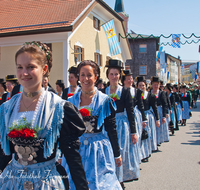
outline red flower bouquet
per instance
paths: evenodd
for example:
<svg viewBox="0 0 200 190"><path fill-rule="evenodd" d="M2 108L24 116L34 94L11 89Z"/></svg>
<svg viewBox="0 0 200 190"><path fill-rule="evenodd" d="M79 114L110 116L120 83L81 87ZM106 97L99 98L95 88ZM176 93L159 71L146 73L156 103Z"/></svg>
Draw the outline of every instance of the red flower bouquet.
<svg viewBox="0 0 200 190"><path fill-rule="evenodd" d="M143 93L140 95L142 96L142 100L144 100L145 99Z"/></svg>
<svg viewBox="0 0 200 190"><path fill-rule="evenodd" d="M88 108L89 109L83 108L79 110L79 111L83 117L87 116L91 116L91 112L92 110Z"/></svg>
<svg viewBox="0 0 200 190"><path fill-rule="evenodd" d="M19 119L18 123L13 122L12 126L10 128L9 126L9 131L8 136L9 140L13 141L17 144L19 143L17 142L22 142L26 143L27 141L32 142L30 141L34 141L38 139L37 135L41 129L36 126L35 128L31 128L31 122L29 122L25 119L27 118L24 118L20 120Z"/></svg>
<svg viewBox="0 0 200 190"><path fill-rule="evenodd" d="M74 95L74 93L68 93L68 98Z"/></svg>
<svg viewBox="0 0 200 190"><path fill-rule="evenodd" d="M111 97L114 101L119 100L119 98L117 94L114 93L108 96Z"/></svg>

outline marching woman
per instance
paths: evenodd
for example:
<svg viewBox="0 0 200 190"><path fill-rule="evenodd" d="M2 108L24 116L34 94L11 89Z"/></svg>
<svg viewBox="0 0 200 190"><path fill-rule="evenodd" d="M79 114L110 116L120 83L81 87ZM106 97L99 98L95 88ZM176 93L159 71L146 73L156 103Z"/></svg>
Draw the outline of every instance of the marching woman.
<svg viewBox="0 0 200 190"><path fill-rule="evenodd" d="M156 97L150 92L146 91L146 88L147 86L145 78L143 76L137 77L137 87L143 91L142 96L142 98L144 106L145 113L147 120L147 125L145 128L145 129L147 132L147 134L144 133L143 138L144 138L142 141L143 145L149 154L149 157L152 152L157 150L156 135L156 127L159 127L160 125L160 121L157 106ZM146 158L147 160L148 162L148 158ZM155 119L154 117L155 114ZM156 122L155 120L156 117ZM153 110L153 112L151 111ZM154 112L154 114L152 113ZM151 109L152 107L152 110Z"/></svg>
<svg viewBox="0 0 200 190"><path fill-rule="evenodd" d="M18 81L16 77L16 75L7 75L5 81L6 79L6 86L7 92L2 95L2 97L1 104L9 100L10 100L12 91L14 87L14 86L18 85Z"/></svg>
<svg viewBox="0 0 200 190"><path fill-rule="evenodd" d="M49 76L44 76L43 78L42 87L45 89L43 90L49 91L55 93L57 92L51 87L51 85L49 83Z"/></svg>
<svg viewBox="0 0 200 190"><path fill-rule="evenodd" d="M173 136L175 127L176 121L176 116L175 101L175 96L173 92L172 93L173 85L172 87L171 83L167 83L165 88L168 95L171 107L170 119L169 125L169 129L171 130Z"/></svg>
<svg viewBox="0 0 200 190"><path fill-rule="evenodd" d="M87 179L90 190L120 190L122 189L116 175L115 170L115 162L118 168L122 163L118 141L115 118L115 104L113 100L108 96L99 91L95 86L95 84L98 80L100 76L100 69L96 63L89 60L85 60L80 63L77 68L77 72L82 89L73 96L68 99L68 101L75 105L81 113L85 122L86 127L86 131L79 139L81 144L79 151L81 156ZM69 182L71 190L75 190L74 184L73 184L71 176L69 174ZM68 167L64 158L62 160L62 164L68 172Z"/></svg>
<svg viewBox="0 0 200 190"><path fill-rule="evenodd" d="M123 86L130 89L130 92L132 97L134 110L135 122L135 126L137 130L137 142L134 147L136 147L137 155L139 164L140 163L142 159L142 162L145 162L148 154L145 150L141 143L141 137L143 128L147 125L146 124L147 120L144 112L144 107L142 99L142 91L133 87L133 80L131 70L123 70L122 73L122 79L121 79Z"/></svg>
<svg viewBox="0 0 200 190"><path fill-rule="evenodd" d="M177 117L175 130L179 130L179 126L178 125L179 121L182 121L182 116L183 106L181 98L181 95L178 91L178 85L176 84L174 85L173 86L173 92L175 96L175 101L176 107Z"/></svg>
<svg viewBox="0 0 200 190"><path fill-rule="evenodd" d="M39 190L68 189L66 178L62 178L67 175L64 168L56 162L59 156L60 149L67 161L70 168L70 172L75 184L77 190L88 190L87 182L80 155L78 151L79 146L78 137L82 135L86 129L80 113L72 104L63 100L52 92L46 91L42 88L42 82L43 76L48 75L52 66L52 54L49 48L44 44L40 42L27 42L16 53L15 57L17 72L17 77L20 83L23 87L23 92L15 95L8 101L0 106L0 132L1 136L0 163L0 169L2 171L0 178L0 185L1 189L8 189L17 190L28 189Z"/></svg>
<svg viewBox="0 0 200 190"><path fill-rule="evenodd" d="M80 88L78 85L78 77L76 73L77 68L73 66L71 68L70 67L68 71L69 73L69 81L70 85L69 87L64 89L63 91L62 98L63 99L67 100L69 96L70 97L72 96L76 93L77 93Z"/></svg>
<svg viewBox="0 0 200 190"><path fill-rule="evenodd" d="M117 132L119 140L119 145L123 163L121 167L118 167L116 172L118 178L121 184L124 189L124 182L132 181L140 176L140 171L136 148L137 136L136 132L132 98L130 93L130 89L128 89L119 85L119 81L121 76L122 63L118 60L109 60L109 64L105 66L108 67L106 74L109 80L110 84L104 91L108 95L114 99L117 106L116 114L115 119L116 117Z"/></svg>
<svg viewBox="0 0 200 190"><path fill-rule="evenodd" d="M184 110L182 112L182 125L181 123L182 127L184 124L186 127L186 120L190 118L189 113L190 115L191 105L191 97L189 93L190 92L186 92L186 85L184 84L180 86L181 90L181 94L182 92L181 98L183 105Z"/></svg>
<svg viewBox="0 0 200 190"><path fill-rule="evenodd" d="M169 138L168 125L168 123L166 121L166 115L168 111L167 102L166 93L164 91L160 91L159 88L160 82L158 77L154 76L155 77L151 77L152 92L155 96L157 101L157 105L160 121L160 127L157 127L156 130L157 141L157 145L159 145L165 141Z"/></svg>
<svg viewBox="0 0 200 190"><path fill-rule="evenodd" d="M57 80L56 83L56 89L57 93L56 94L60 97L62 97L63 89L64 91L65 86L63 82L63 80Z"/></svg>

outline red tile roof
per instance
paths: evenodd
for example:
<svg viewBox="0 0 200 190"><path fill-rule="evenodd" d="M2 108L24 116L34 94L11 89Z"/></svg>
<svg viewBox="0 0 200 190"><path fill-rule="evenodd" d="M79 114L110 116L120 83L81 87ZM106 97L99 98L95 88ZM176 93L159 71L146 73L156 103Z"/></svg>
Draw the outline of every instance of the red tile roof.
<svg viewBox="0 0 200 190"><path fill-rule="evenodd" d="M5 33L32 30L50 28L63 27L70 26L72 23L78 16L87 6L92 0L8 0L0 2L0 34ZM47 25L41 26L41 24L49 24ZM17 27L22 26L21 29ZM24 27L28 25L30 27Z"/></svg>

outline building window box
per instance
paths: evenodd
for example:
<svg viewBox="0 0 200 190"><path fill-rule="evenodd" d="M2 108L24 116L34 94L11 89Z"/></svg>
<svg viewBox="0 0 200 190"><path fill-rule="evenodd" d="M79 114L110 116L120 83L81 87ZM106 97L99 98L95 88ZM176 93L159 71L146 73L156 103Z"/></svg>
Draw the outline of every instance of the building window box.
<svg viewBox="0 0 200 190"><path fill-rule="evenodd" d="M139 47L139 53L147 53L147 44L140 44Z"/></svg>
<svg viewBox="0 0 200 190"><path fill-rule="evenodd" d="M94 17L93 18L93 25L95 29L100 31L100 20L98 18Z"/></svg>
<svg viewBox="0 0 200 190"><path fill-rule="evenodd" d="M145 65L141 65L139 69L139 75L147 75L147 66Z"/></svg>
<svg viewBox="0 0 200 190"><path fill-rule="evenodd" d="M102 55L98 53L94 53L94 57L95 59L94 58L95 62L96 63L99 65L100 68L102 65Z"/></svg>
<svg viewBox="0 0 200 190"><path fill-rule="evenodd" d="M74 59L76 64L79 63L84 60L84 48L83 48L79 46L75 45L74 48Z"/></svg>

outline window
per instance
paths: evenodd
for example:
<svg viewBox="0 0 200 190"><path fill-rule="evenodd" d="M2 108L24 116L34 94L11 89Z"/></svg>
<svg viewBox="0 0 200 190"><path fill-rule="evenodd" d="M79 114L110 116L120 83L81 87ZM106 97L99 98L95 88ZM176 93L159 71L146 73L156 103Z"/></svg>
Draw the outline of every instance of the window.
<svg viewBox="0 0 200 190"><path fill-rule="evenodd" d="M147 66L140 66L139 75L147 75Z"/></svg>
<svg viewBox="0 0 200 190"><path fill-rule="evenodd" d="M125 70L129 70L130 69L131 71L130 66L131 65L125 65Z"/></svg>
<svg viewBox="0 0 200 190"><path fill-rule="evenodd" d="M98 53L94 53L95 59L95 63L96 63L100 66L102 66L102 55Z"/></svg>
<svg viewBox="0 0 200 190"><path fill-rule="evenodd" d="M93 24L94 28L100 31L100 20L95 17L93 17Z"/></svg>
<svg viewBox="0 0 200 190"><path fill-rule="evenodd" d="M146 53L147 51L147 44L140 44L139 47L139 53Z"/></svg>
<svg viewBox="0 0 200 190"><path fill-rule="evenodd" d="M84 48L79 47L81 46L76 46L75 44L74 49L74 55L75 63L79 63L84 60Z"/></svg>

